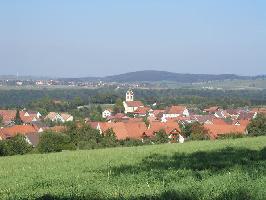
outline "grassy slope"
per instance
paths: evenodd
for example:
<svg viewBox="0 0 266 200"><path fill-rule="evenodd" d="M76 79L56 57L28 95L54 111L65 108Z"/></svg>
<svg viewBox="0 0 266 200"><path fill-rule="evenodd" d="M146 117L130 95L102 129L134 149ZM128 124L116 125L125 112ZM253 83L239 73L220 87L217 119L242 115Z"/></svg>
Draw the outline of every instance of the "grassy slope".
<svg viewBox="0 0 266 200"><path fill-rule="evenodd" d="M38 197L42 199L113 199L121 197L128 199L142 198L179 199L266 199L266 162L265 157L266 137L256 137L231 140L191 142L184 144L170 144L125 148L118 148L84 151L65 152L43 155L29 155L0 158L0 199L34 199Z"/></svg>

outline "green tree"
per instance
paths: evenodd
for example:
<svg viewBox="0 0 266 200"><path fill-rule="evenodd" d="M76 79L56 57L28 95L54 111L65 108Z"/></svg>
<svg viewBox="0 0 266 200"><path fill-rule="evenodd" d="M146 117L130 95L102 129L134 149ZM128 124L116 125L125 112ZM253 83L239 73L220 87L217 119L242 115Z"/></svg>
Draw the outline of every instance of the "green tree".
<svg viewBox="0 0 266 200"><path fill-rule="evenodd" d="M200 140L209 139L209 131L201 124L197 122L193 122L195 123L184 124L186 125L181 124L180 127L182 127L181 130L182 135L183 135L187 138L193 140Z"/></svg>
<svg viewBox="0 0 266 200"><path fill-rule="evenodd" d="M115 133L113 130L114 129L107 129L103 134L103 138L101 142L103 146L108 147L112 147L117 146L118 143L117 140Z"/></svg>
<svg viewBox="0 0 266 200"><path fill-rule="evenodd" d="M169 140L168 136L165 131L166 130L162 129L158 131L155 135L154 142L159 144L160 143L167 143Z"/></svg>
<svg viewBox="0 0 266 200"><path fill-rule="evenodd" d="M68 129L64 132L71 137L71 141L74 145L75 143L76 148L79 149L91 149L98 148L101 142L102 138L102 137L99 131L93 128L87 124L80 124L78 125L74 123L72 123L66 128Z"/></svg>
<svg viewBox="0 0 266 200"><path fill-rule="evenodd" d="M75 149L74 145L71 141L70 137L67 135L62 133L46 132L40 136L40 140L38 145L37 148L39 152L44 153L55 152L59 152L63 150L71 150Z"/></svg>
<svg viewBox="0 0 266 200"><path fill-rule="evenodd" d="M3 124L3 118L1 114L0 116L0 126L4 125Z"/></svg>
<svg viewBox="0 0 266 200"><path fill-rule="evenodd" d="M10 156L19 154L22 155L27 153L31 151L32 150L32 146L27 142L24 136L20 135L16 135L16 136L11 138L7 140L0 141L0 156Z"/></svg>
<svg viewBox="0 0 266 200"><path fill-rule="evenodd" d="M250 135L255 136L266 135L266 115L264 114L259 114L255 117L257 118L252 119L250 123L247 128L249 136Z"/></svg>
<svg viewBox="0 0 266 200"><path fill-rule="evenodd" d="M16 125L20 125L24 123L23 122L20 116L20 112L19 109L17 109L16 114L14 120L14 122Z"/></svg>
<svg viewBox="0 0 266 200"><path fill-rule="evenodd" d="M116 100L113 110L114 114L121 113L125 112L124 111L124 107L122 99L121 100L120 98Z"/></svg>

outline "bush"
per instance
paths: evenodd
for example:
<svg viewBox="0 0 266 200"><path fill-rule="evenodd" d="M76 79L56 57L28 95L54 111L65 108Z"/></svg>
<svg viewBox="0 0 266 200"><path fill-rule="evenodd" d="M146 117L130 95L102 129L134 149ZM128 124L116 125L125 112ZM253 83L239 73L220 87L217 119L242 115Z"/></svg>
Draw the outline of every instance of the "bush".
<svg viewBox="0 0 266 200"><path fill-rule="evenodd" d="M70 138L68 135L60 133L46 132L40 136L40 141L37 147L39 152L44 153L55 152L59 152L63 150L74 150L75 148L74 144L72 143Z"/></svg>
<svg viewBox="0 0 266 200"><path fill-rule="evenodd" d="M181 125L182 129L181 131L184 136L192 140L204 140L209 139L209 133L207 129L205 129L203 125L197 122L193 122L195 123L186 124L185 126Z"/></svg>
<svg viewBox="0 0 266 200"><path fill-rule="evenodd" d="M112 130L114 129L110 129L106 130L103 134L103 137L101 143L104 147L114 147L118 145L117 139L114 131Z"/></svg>
<svg viewBox="0 0 266 200"><path fill-rule="evenodd" d="M248 130L248 134L253 136L266 135L266 115L264 114L258 114L256 118L252 120L250 124L248 125L247 130Z"/></svg>
<svg viewBox="0 0 266 200"><path fill-rule="evenodd" d="M220 135L219 134L218 139L231 139L242 138L246 135L244 135L241 133L229 133L227 134Z"/></svg>
<svg viewBox="0 0 266 200"><path fill-rule="evenodd" d="M32 146L27 142L24 136L20 135L16 135L16 136L10 139L5 140L1 141L0 142L0 156L10 156L19 154L22 155L27 153L31 151L32 150Z"/></svg>
<svg viewBox="0 0 266 200"><path fill-rule="evenodd" d="M162 129L158 131L155 135L155 137L153 141L155 141L153 142L159 144L162 143L167 143L169 140L168 136L165 131L165 130Z"/></svg>

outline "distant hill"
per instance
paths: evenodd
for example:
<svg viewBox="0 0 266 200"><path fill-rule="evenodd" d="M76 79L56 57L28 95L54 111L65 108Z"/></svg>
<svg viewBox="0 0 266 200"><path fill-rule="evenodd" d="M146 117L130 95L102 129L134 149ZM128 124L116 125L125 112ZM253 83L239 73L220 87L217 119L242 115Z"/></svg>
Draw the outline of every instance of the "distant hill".
<svg viewBox="0 0 266 200"><path fill-rule="evenodd" d="M222 74L218 75L204 74L185 74L162 71L144 70L146 71L141 71L133 72L117 75L112 76L108 76L103 79L106 81L127 82L142 82L146 81L150 82L159 81L169 81L187 83L201 82L217 80L238 79L249 79L253 77L244 76L240 76L232 74Z"/></svg>
<svg viewBox="0 0 266 200"><path fill-rule="evenodd" d="M57 80L66 81L97 81L114 82L118 82L122 83L127 82L148 82L165 81L183 83L194 83L212 81L236 80L252 80L260 78L266 79L266 75L254 76L241 76L233 74L192 74L176 73L164 71L148 70L143 70L145 71L140 71L125 73L122 74L103 77L96 77L66 78L57 78ZM39 78L30 76L25 76L23 77L19 77L19 79L30 79L32 80L41 79L43 78ZM17 76L0 76L0 80L3 79L11 79L16 80ZM47 77L43 79L48 79Z"/></svg>

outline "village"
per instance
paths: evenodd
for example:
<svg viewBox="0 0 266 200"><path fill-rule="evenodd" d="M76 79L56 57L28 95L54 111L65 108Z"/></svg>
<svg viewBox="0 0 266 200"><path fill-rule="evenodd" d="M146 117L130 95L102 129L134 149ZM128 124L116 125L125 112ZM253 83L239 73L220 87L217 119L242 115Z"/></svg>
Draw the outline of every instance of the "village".
<svg viewBox="0 0 266 200"><path fill-rule="evenodd" d="M229 135L248 135L247 128L251 120L255 118L260 113L266 113L266 108L255 108L249 109L249 107L233 109L223 109L217 106L210 107L203 110L201 114L195 113L184 105L174 105L170 106L165 109L152 109L156 104L149 106L143 104L142 102L135 99L134 93L131 89L126 92L123 103L124 111L119 113L114 114L112 107L102 110L102 121L93 121L86 117L82 123L90 125L94 129L98 130L100 134L104 134L107 130L111 129L115 134L117 140L133 139L142 141L146 138L154 138L158 132L162 130L167 134L170 143L184 143L188 138L182 133L182 129L190 124L197 123L201 125L206 131L206 137L212 140ZM64 130L67 123L75 123L75 118L67 113L49 112L46 116L42 116L41 112L24 110L0 110L1 123L0 136L0 140L7 140L17 135L23 135L28 143L34 147L38 145L40 136L45 132L49 131L59 133ZM54 122L53 125L47 125L46 121Z"/></svg>

